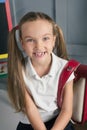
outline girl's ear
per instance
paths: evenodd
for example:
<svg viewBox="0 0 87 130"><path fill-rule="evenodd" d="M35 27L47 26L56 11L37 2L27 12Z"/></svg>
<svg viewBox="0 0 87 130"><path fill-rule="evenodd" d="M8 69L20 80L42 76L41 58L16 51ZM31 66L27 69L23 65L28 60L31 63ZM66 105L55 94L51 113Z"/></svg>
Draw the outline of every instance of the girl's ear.
<svg viewBox="0 0 87 130"><path fill-rule="evenodd" d="M56 36L54 36L54 43L56 40Z"/></svg>
<svg viewBox="0 0 87 130"><path fill-rule="evenodd" d="M56 40L56 36L54 36L53 39L53 48L54 48Z"/></svg>
<svg viewBox="0 0 87 130"><path fill-rule="evenodd" d="M22 38L21 40L20 38L20 42L23 49L24 49L24 46Z"/></svg>

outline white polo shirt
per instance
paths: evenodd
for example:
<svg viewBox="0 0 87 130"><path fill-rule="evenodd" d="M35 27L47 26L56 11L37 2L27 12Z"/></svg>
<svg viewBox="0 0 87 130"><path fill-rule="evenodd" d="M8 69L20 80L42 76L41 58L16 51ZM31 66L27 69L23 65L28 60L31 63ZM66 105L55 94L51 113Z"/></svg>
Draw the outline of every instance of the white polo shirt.
<svg viewBox="0 0 87 130"><path fill-rule="evenodd" d="M26 83L27 88L32 96L36 104L41 116L43 121L45 122L49 120L58 114L58 108L56 100L57 100L58 83L60 74L63 68L67 62L67 61L63 59L58 57L54 54L52 52L52 63L51 68L48 74L42 77L39 77L32 65L32 64L29 58L28 59L27 63L26 64L26 72L25 74L23 73L25 83ZM24 117L23 121L24 123L28 123L30 122L26 120L28 119ZM74 78L74 74L73 76L72 74L68 80L69 81L73 79Z"/></svg>

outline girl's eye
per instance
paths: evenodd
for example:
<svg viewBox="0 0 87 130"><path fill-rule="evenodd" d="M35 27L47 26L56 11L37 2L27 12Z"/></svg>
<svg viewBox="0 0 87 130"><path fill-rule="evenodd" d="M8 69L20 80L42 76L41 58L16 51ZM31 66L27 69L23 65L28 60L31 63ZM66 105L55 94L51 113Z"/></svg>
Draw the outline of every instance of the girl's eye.
<svg viewBox="0 0 87 130"><path fill-rule="evenodd" d="M34 41L34 40L29 38L24 40L26 41L24 42L29 43L33 43Z"/></svg>
<svg viewBox="0 0 87 130"><path fill-rule="evenodd" d="M45 37L44 36L43 41L46 41L50 39L49 37Z"/></svg>

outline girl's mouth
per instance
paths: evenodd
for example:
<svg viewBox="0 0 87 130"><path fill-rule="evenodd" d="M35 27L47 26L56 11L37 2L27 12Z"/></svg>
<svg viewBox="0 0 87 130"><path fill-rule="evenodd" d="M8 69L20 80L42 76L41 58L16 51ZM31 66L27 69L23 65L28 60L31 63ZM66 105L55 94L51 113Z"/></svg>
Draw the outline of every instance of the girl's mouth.
<svg viewBox="0 0 87 130"><path fill-rule="evenodd" d="M42 57L47 53L45 52L34 52L33 54L37 57L41 58Z"/></svg>

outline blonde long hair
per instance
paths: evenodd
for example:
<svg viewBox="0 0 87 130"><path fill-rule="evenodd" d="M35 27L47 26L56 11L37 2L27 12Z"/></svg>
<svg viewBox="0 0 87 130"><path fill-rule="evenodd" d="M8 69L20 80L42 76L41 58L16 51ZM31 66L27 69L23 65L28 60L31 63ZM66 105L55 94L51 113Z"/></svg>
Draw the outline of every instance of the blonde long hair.
<svg viewBox="0 0 87 130"><path fill-rule="evenodd" d="M25 86L26 86L24 81L22 72L25 67L25 59L22 52L19 48L17 42L17 41L15 34L17 29L19 32L19 39L21 39L22 35L21 29L22 25L26 22L33 21L40 19L46 20L52 24L53 30L53 35L57 36L56 37L55 47L54 47L53 51L56 51L56 55L59 57L63 58L64 59L68 59L65 43L62 31L59 26L55 24L54 20L53 20L47 15L43 13L39 12L30 12L28 13L22 17L22 18L19 23L17 27L15 27L9 32L8 41L8 93L11 100L14 106L17 111L21 111L24 112L25 104Z"/></svg>

